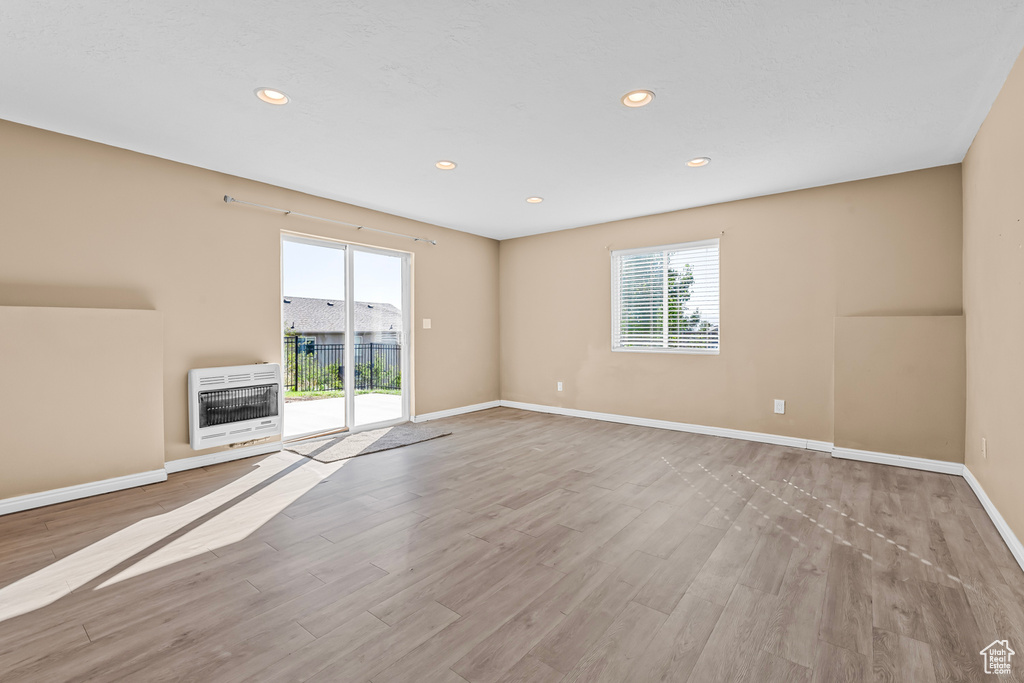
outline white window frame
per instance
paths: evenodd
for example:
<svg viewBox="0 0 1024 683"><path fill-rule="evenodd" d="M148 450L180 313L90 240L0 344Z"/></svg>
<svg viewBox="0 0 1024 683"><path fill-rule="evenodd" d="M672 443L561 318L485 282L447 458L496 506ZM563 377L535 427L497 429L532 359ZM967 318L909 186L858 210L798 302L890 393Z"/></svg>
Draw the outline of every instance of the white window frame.
<svg viewBox="0 0 1024 683"><path fill-rule="evenodd" d="M610 344L612 352L704 355L719 355L722 343L721 318L721 246L719 237L705 240L611 251L610 256L611 290L611 311ZM653 348L616 346L616 333L620 323L619 312L620 285L615 260L620 257L641 254L651 254L699 247L718 245L718 264L719 282L718 295L719 317L719 329L718 344L715 349L675 348L661 347Z"/></svg>

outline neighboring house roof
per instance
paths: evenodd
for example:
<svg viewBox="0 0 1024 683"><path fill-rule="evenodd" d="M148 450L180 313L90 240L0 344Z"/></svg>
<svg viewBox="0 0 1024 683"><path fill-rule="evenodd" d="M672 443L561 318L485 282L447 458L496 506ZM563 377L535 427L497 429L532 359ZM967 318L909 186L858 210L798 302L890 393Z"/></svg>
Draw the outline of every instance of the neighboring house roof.
<svg viewBox="0 0 1024 683"><path fill-rule="evenodd" d="M299 333L314 333L345 332L346 304L345 300L335 300L285 296L283 302L283 317L284 327ZM356 301L354 307L354 318L356 332L394 331L399 333L402 329L402 314L394 305L385 303L363 302Z"/></svg>

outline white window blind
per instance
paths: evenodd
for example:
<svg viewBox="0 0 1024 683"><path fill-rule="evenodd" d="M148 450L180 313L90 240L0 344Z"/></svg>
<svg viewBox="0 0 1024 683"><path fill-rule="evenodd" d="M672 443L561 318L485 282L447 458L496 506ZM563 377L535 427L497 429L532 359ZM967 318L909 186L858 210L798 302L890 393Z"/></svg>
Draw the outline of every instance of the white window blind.
<svg viewBox="0 0 1024 683"><path fill-rule="evenodd" d="M696 242L612 252L612 350L697 353L718 353L720 319L719 296L719 239Z"/></svg>

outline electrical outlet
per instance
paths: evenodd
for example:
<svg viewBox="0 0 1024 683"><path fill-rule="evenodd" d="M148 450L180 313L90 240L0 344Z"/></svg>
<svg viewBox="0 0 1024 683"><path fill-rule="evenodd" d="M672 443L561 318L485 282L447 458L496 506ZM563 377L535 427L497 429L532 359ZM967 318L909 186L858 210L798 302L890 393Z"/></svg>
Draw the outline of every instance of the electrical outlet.
<svg viewBox="0 0 1024 683"><path fill-rule="evenodd" d="M424 318L423 321L423 329L431 329L431 319Z"/></svg>
<svg viewBox="0 0 1024 683"><path fill-rule="evenodd" d="M563 383L562 381L558 381L557 384L557 391L561 392L562 390L563 392Z"/></svg>
<svg viewBox="0 0 1024 683"><path fill-rule="evenodd" d="M775 399L774 402L774 413L779 414L785 414L785 400Z"/></svg>
<svg viewBox="0 0 1024 683"><path fill-rule="evenodd" d="M981 454L984 459L987 459L987 440L984 436L981 439Z"/></svg>

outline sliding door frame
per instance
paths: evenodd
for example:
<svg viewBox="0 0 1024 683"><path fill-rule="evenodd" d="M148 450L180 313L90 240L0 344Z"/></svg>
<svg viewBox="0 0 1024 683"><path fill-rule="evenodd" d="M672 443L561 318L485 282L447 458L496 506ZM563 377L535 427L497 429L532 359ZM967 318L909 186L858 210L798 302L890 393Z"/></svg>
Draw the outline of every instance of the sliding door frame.
<svg viewBox="0 0 1024 683"><path fill-rule="evenodd" d="M366 246L325 237L281 231L281 298L279 320L283 321L284 273L284 252L283 243L287 241L320 247L343 250L345 262L346 338L344 351L345 423L343 427L328 431L323 434L351 433L390 426L408 421L411 415L411 371L412 317L411 313L412 295L411 266L412 254L408 252ZM357 251L401 259L402 314L401 349L401 383L402 415L396 419L359 425L355 424L355 309L354 305L355 277L355 255ZM293 436L288 439L295 440L317 436L320 432ZM286 359L282 340L282 362Z"/></svg>
<svg viewBox="0 0 1024 683"><path fill-rule="evenodd" d="M353 432L389 426L409 421L411 413L410 409L411 403L409 373L411 354L410 350L411 344L411 253L401 251L349 244L346 253L346 295L352 294L351 302L355 303L355 252L361 252L401 259L402 325L400 340L401 346L401 385L402 413L400 417L393 420L357 425L355 421L355 362L354 305L346 305L346 330L353 330L352 343L346 344L346 370L345 385L353 388L351 401L346 402L346 421Z"/></svg>

